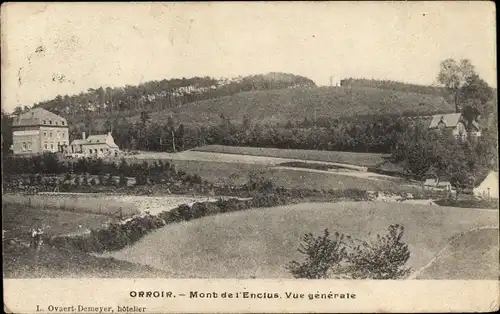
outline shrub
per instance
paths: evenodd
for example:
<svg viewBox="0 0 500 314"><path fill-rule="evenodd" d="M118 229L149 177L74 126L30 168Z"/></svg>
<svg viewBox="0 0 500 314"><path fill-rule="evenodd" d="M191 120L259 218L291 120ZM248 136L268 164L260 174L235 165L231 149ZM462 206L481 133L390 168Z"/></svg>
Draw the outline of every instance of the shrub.
<svg viewBox="0 0 500 314"><path fill-rule="evenodd" d="M285 266L295 278L319 279L337 277L347 277L353 279L400 279L408 276L412 269L405 266L410 256L408 245L402 242L404 227L397 225L389 225L387 234L382 236L378 234L374 242L355 240L335 232L335 239L329 239L330 234L326 228L323 236L314 237L310 232L304 235L298 251L305 255L305 261L301 263L293 261ZM353 246L354 242L361 243Z"/></svg>
<svg viewBox="0 0 500 314"><path fill-rule="evenodd" d="M387 234L382 236L378 233L375 243L364 241L359 245L353 248L353 252L348 255L348 260L350 264L347 270L353 279L396 279L403 278L411 272L410 268L404 267L410 256L409 246L402 241L404 227L396 224L389 226Z"/></svg>
<svg viewBox="0 0 500 314"><path fill-rule="evenodd" d="M291 262L286 266L295 278L320 279L324 279L329 277L330 272L334 271L346 257L345 247L343 244L343 235L335 232L335 239L330 239L330 232L325 228L323 236L316 237L309 233L305 234L302 238L302 242L299 247L298 251L306 256L305 262L300 263L296 261Z"/></svg>

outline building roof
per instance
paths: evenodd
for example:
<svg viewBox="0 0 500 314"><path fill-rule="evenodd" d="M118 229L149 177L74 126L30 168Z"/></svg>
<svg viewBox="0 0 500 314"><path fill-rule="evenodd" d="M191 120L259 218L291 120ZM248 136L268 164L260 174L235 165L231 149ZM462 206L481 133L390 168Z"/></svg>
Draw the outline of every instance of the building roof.
<svg viewBox="0 0 500 314"><path fill-rule="evenodd" d="M87 137L86 141L90 144L102 143L106 143L106 140L108 135L106 134L102 134L98 135L91 135Z"/></svg>
<svg viewBox="0 0 500 314"><path fill-rule="evenodd" d="M478 187L483 183L489 178L494 180L495 181L499 181L499 175L498 171L489 171L486 176L483 175L481 180L476 181L476 187Z"/></svg>
<svg viewBox="0 0 500 314"><path fill-rule="evenodd" d="M427 179L424 181L424 185L429 186L436 186L437 184L437 180L435 179Z"/></svg>
<svg viewBox="0 0 500 314"><path fill-rule="evenodd" d="M449 114L443 114L433 115L432 118L429 128L437 128L440 122L443 122L445 125L445 127L456 127L456 126L461 119L462 116L461 113L451 113Z"/></svg>
<svg viewBox="0 0 500 314"><path fill-rule="evenodd" d="M471 125L477 130L479 131L480 129L479 123L476 121L472 121Z"/></svg>
<svg viewBox="0 0 500 314"><path fill-rule="evenodd" d="M86 144L87 142L87 140L85 139L78 139L74 140L71 144L72 145L79 145Z"/></svg>
<svg viewBox="0 0 500 314"><path fill-rule="evenodd" d="M13 127L20 126L47 125L48 126L68 126L66 119L58 115L40 107L37 107L26 112L13 119Z"/></svg>
<svg viewBox="0 0 500 314"><path fill-rule="evenodd" d="M109 132L108 134L90 135L85 141L82 145L88 145L93 144L91 145L100 144L105 144L113 148L118 148L118 145L115 144L112 136Z"/></svg>

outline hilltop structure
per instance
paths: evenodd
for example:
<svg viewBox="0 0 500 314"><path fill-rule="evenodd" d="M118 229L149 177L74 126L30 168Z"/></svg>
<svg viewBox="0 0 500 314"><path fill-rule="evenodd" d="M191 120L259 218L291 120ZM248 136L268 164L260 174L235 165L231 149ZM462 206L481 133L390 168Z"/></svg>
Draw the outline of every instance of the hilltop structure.
<svg viewBox="0 0 500 314"><path fill-rule="evenodd" d="M32 155L47 152L63 152L69 143L69 133L67 120L64 118L40 107L37 107L14 118L12 127L13 133L13 142L12 149L14 155Z"/></svg>
<svg viewBox="0 0 500 314"><path fill-rule="evenodd" d="M81 139L77 139L72 142L68 150L69 153L78 153L88 155L116 155L119 151L119 147L115 143L113 138L110 132L106 134L96 135L90 135L87 139L83 131Z"/></svg>

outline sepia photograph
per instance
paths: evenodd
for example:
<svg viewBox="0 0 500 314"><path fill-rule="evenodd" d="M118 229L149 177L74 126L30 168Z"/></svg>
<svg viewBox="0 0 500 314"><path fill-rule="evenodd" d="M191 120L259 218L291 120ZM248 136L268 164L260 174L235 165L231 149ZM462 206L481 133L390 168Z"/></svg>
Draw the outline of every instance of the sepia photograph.
<svg viewBox="0 0 500 314"><path fill-rule="evenodd" d="M350 2L269 2L37 3L8 2L1 5L1 98L2 222L4 310L13 313L82 313L233 312L359 311L364 312L498 310L500 302L498 128L495 3L486 1Z"/></svg>

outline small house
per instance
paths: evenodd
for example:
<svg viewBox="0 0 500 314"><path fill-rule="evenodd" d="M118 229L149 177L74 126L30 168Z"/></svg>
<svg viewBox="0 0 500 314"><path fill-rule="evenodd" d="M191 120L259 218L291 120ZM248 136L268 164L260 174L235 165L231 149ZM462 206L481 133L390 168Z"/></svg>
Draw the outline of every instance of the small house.
<svg viewBox="0 0 500 314"><path fill-rule="evenodd" d="M490 171L484 180L481 181L477 186L473 188L473 194L478 197L483 198L492 198L499 199L499 180L498 171Z"/></svg>
<svg viewBox="0 0 500 314"><path fill-rule="evenodd" d="M83 131L82 135L82 139L77 139L72 142L69 149L69 153L80 153L86 155L111 155L115 154L119 151L119 147L115 143L111 133L104 134L98 135L91 135L85 138L85 134Z"/></svg>
<svg viewBox="0 0 500 314"><path fill-rule="evenodd" d="M452 186L450 182L448 181L440 181L439 179L435 179L429 178L431 179L426 179L423 184L424 188L430 190L452 191Z"/></svg>
<svg viewBox="0 0 500 314"><path fill-rule="evenodd" d="M450 131L455 137L463 140L467 139L468 132L472 136L477 137L481 135L479 124L475 121L472 121L469 125L461 113L451 113L449 114L443 114L433 115L430 123L428 129L441 132Z"/></svg>

